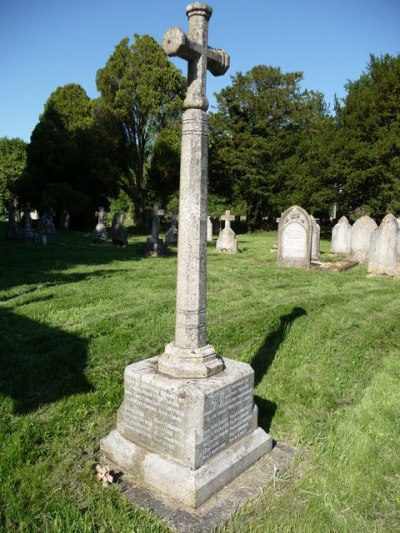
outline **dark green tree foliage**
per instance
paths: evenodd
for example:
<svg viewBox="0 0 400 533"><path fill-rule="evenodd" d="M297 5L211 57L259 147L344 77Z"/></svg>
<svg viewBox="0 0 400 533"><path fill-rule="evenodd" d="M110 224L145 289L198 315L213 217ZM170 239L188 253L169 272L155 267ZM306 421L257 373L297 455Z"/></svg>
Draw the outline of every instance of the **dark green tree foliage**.
<svg viewBox="0 0 400 533"><path fill-rule="evenodd" d="M400 215L400 55L376 57L372 55L366 71L359 79L347 84L347 95L343 101L336 106L337 122L336 157L332 158L334 165L332 172L342 184L342 193L339 201L343 209L350 212L360 208L376 217L381 217L390 212Z"/></svg>
<svg viewBox="0 0 400 533"><path fill-rule="evenodd" d="M307 172L307 135L321 129L326 112L321 93L302 91L299 86L302 79L302 73L282 73L280 69L261 65L255 67L245 74L239 73L232 77L232 85L224 89L217 95L218 113L211 117L211 143L210 158L211 168L210 191L226 198L234 206L239 204L245 206L251 228L260 225L262 216L274 216L298 199L305 208L309 207L309 199L303 190L313 188Z"/></svg>
<svg viewBox="0 0 400 533"><path fill-rule="evenodd" d="M169 127L162 130L158 134L154 143L148 174L148 202L159 201L163 206L167 206L173 197L177 197L179 188L180 166L181 125L177 122L173 127Z"/></svg>
<svg viewBox="0 0 400 533"><path fill-rule="evenodd" d="M135 34L133 43L129 44L129 38L123 39L116 47L104 68L98 71L96 82L103 99L118 117L130 155L132 171L124 177L120 184L131 197L135 205L135 219L140 222L143 217L145 182L145 164L149 159L154 142L156 133L166 126L180 114L181 104L185 89L184 78L168 59L159 44L151 37L147 35L140 36Z"/></svg>
<svg viewBox="0 0 400 533"><path fill-rule="evenodd" d="M18 181L24 173L26 165L26 151L27 145L23 140L18 138L9 139L4 137L0 139L0 206L7 207L8 203L12 200L16 193L16 186Z"/></svg>
<svg viewBox="0 0 400 533"><path fill-rule="evenodd" d="M106 134L107 127L103 124L111 121L102 117L108 113L99 111L99 103L91 100L81 86L76 84L68 84L55 90L50 96L46 103L38 124L33 131L27 153L27 173L20 186L20 195L22 200L29 201L41 210L52 204L58 213L65 208L82 219L92 220L95 207L104 203L107 196L118 190L115 186L116 163L114 138L110 139Z"/></svg>

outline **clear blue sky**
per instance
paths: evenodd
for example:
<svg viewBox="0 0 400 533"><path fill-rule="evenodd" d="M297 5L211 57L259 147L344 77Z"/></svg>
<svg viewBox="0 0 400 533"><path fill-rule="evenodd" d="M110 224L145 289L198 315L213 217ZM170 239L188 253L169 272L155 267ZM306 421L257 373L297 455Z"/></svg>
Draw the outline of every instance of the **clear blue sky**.
<svg viewBox="0 0 400 533"><path fill-rule="evenodd" d="M177 25L187 32L186 5L191 2L176 0L2 0L0 11L0 137L19 137L28 141L49 96L57 87L70 83L79 83L91 98L98 96L95 80L97 70L103 67L118 42L124 37L148 33L161 43L163 35L168 28ZM259 64L278 66L285 72L301 70L304 74L304 88L322 91L328 103L332 104L334 94L342 98L345 94L344 86L348 80L357 80L367 66L370 53L397 55L400 51L400 0L209 0L214 11L209 25L209 45L224 49L231 55L231 68L225 76L218 78L209 75L207 92L211 104L216 104L212 94L230 84L230 76L238 71L245 72ZM184 62L177 59L173 62L186 73Z"/></svg>

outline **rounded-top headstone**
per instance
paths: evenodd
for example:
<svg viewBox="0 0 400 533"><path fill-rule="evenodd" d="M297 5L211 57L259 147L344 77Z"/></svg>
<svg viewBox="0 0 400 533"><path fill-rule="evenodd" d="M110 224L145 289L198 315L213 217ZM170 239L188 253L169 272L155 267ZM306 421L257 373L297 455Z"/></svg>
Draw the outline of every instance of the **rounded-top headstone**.
<svg viewBox="0 0 400 533"><path fill-rule="evenodd" d="M345 254L350 254L350 246L351 226L346 216L342 216L332 230L331 253L336 254L342 253Z"/></svg>
<svg viewBox="0 0 400 533"><path fill-rule="evenodd" d="M305 210L299 206L292 206L281 215L278 228L278 250L277 263L284 266L299 268L310 268L311 260L312 221L309 214Z"/></svg>
<svg viewBox="0 0 400 533"><path fill-rule="evenodd" d="M364 215L355 222L351 229L350 259L363 263L368 263L371 235L373 231L377 228L377 224L372 218L367 215Z"/></svg>
<svg viewBox="0 0 400 533"><path fill-rule="evenodd" d="M393 215L389 214L382 220L380 227L375 229L371 235L370 248L368 264L368 273L384 275L395 276L397 272L397 242L399 238L400 230L397 220Z"/></svg>

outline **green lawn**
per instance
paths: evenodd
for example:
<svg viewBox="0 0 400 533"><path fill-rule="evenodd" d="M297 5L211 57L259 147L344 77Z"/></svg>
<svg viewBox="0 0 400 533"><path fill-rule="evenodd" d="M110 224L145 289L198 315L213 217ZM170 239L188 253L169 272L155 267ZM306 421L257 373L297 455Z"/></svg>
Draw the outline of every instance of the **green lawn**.
<svg viewBox="0 0 400 533"><path fill-rule="evenodd" d="M277 233L239 234L239 255L218 255L210 245L208 260L208 339L221 355L252 364L256 379L255 398L260 410L260 424L276 438L299 449L294 467L233 518L223 530L229 532L315 532L400 531L400 280L367 278L365 265L342 273L277 268L271 248ZM165 532L169 530L160 519L122 499L118 485L105 489L96 481L94 467L98 459L99 442L116 424L116 412L123 398L123 372L126 364L161 353L174 334L176 253L166 258L143 258L141 249L146 237L131 237L127 249L92 245L88 234L72 232L42 247L4 240L5 224L0 225L1 294L0 303L0 531L47 532ZM322 250L328 252L330 242L322 241Z"/></svg>

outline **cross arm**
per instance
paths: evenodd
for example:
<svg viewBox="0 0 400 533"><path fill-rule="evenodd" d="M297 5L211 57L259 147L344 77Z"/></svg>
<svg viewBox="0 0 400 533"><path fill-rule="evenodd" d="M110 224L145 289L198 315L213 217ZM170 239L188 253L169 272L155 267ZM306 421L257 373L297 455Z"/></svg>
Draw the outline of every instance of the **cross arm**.
<svg viewBox="0 0 400 533"><path fill-rule="evenodd" d="M182 30L177 27L173 27L166 32L163 39L163 49L168 56L176 56L189 61L193 60L200 56L203 52L202 47L194 41L188 38ZM207 47L207 69L215 76L221 76L227 71L230 65L230 57L224 50Z"/></svg>

